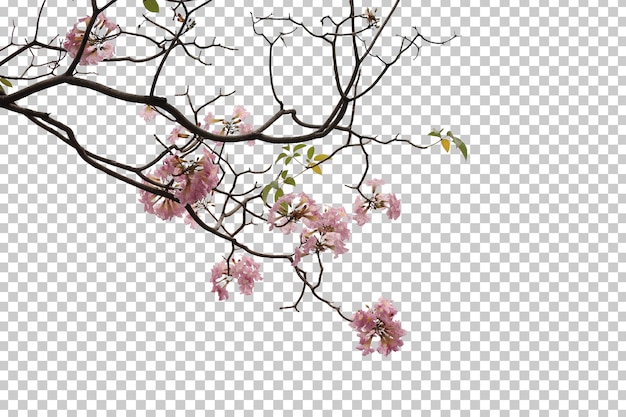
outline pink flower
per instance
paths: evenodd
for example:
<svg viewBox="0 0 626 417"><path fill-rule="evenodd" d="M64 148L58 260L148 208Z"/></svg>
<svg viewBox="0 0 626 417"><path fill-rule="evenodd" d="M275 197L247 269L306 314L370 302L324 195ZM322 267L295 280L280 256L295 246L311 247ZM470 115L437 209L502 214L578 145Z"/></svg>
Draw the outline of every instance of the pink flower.
<svg viewBox="0 0 626 417"><path fill-rule="evenodd" d="M357 196L353 205L353 218L360 227L371 220L368 211L378 209L387 210L387 216L391 219L397 219L400 215L400 200L393 194L382 194L377 191L377 187L381 186L384 184L383 180L378 179L366 180L366 185L372 186L373 196L369 197L361 198L361 196Z"/></svg>
<svg viewBox="0 0 626 417"><path fill-rule="evenodd" d="M344 220L350 219L343 207L331 207L313 221L311 223L308 227L317 229L322 234L333 232L338 233L338 238L344 241L350 240L350 232L345 221Z"/></svg>
<svg viewBox="0 0 626 417"><path fill-rule="evenodd" d="M238 126L240 135L243 135L254 132L254 128L252 124L242 123L241 122ZM250 140L245 143L249 146L254 146L255 142L255 140Z"/></svg>
<svg viewBox="0 0 626 417"><path fill-rule="evenodd" d="M244 135L250 133L254 131L254 128L252 124L244 123L240 123L239 126L239 131L241 135Z"/></svg>
<svg viewBox="0 0 626 417"><path fill-rule="evenodd" d="M84 65L94 65L104 60L112 57L114 53L114 46L111 42L115 36L110 36L110 33L116 29L117 25L112 21L107 19L102 12L97 18L96 22L88 36L87 43L80 59L79 64ZM66 35L63 45L63 48L67 50L68 54L71 58L75 58L86 35L85 30L91 19L90 15L80 19Z"/></svg>
<svg viewBox="0 0 626 417"><path fill-rule="evenodd" d="M167 139L171 144L175 144L176 141L180 138L186 138L190 135L183 133L181 133L182 127L183 126L176 126L171 132Z"/></svg>
<svg viewBox="0 0 626 417"><path fill-rule="evenodd" d="M198 224L196 222L191 216L188 212L187 212L184 218L184 223L188 225L193 229L195 230L196 229Z"/></svg>
<svg viewBox="0 0 626 417"><path fill-rule="evenodd" d="M241 294L251 295L255 281L262 280L259 270L259 266L251 257L244 255L239 262L235 262L231 269L232 276L236 278L240 289Z"/></svg>
<svg viewBox="0 0 626 417"><path fill-rule="evenodd" d="M334 232L328 232L323 234L323 241L322 245L327 248L333 253L335 258L339 255L347 252L348 250L345 245L345 240L340 233Z"/></svg>
<svg viewBox="0 0 626 417"><path fill-rule="evenodd" d="M314 219L308 221L306 225L308 227L301 233L300 244L295 250L293 265L297 265L302 257L312 253L323 252L329 249L336 257L348 251L344 243L350 239L350 231L343 220L350 218L342 207L331 207Z"/></svg>
<svg viewBox="0 0 626 417"><path fill-rule="evenodd" d="M233 110L232 120L234 121L237 119L241 120L239 121L244 121L246 118L250 116L250 113L245 110L242 106L236 105Z"/></svg>
<svg viewBox="0 0 626 417"><path fill-rule="evenodd" d="M294 261L292 262L292 266L298 265L303 256L305 256L315 251L318 246L319 242L316 236L311 234L307 234L303 232L300 238L301 244L295 248L294 253Z"/></svg>
<svg viewBox="0 0 626 417"><path fill-rule="evenodd" d="M180 217L186 211L184 206L175 201L149 192L150 191L140 190L140 200L144 205L145 211L158 217L164 220L168 220L175 216Z"/></svg>
<svg viewBox="0 0 626 417"><path fill-rule="evenodd" d="M389 218L393 220L397 219L400 215L400 200L396 198L395 194L389 194L387 214Z"/></svg>
<svg viewBox="0 0 626 417"><path fill-rule="evenodd" d="M202 157L193 161L187 161L177 155L171 155L165 158L161 166L152 173L147 175L152 179L173 188L172 194L180 201L176 202L140 189L140 202L144 203L145 210L149 213L154 214L163 219L167 220L174 216L180 216L186 211L185 206L196 202L206 197L217 185L219 181L219 167L213 163L214 156L208 149L204 148ZM187 225L191 223L186 220Z"/></svg>
<svg viewBox="0 0 626 417"><path fill-rule="evenodd" d="M371 346L374 337L377 336L380 340L376 351L385 356L389 355L393 351L397 351L403 344L401 337L405 335L406 331L401 328L400 322L392 320L397 311L390 301L381 296L378 302L371 308L367 311L360 310L354 313L350 326L357 331L359 338L359 343L356 348L358 350L363 350L363 357L375 351Z"/></svg>
<svg viewBox="0 0 626 417"><path fill-rule="evenodd" d="M165 158L161 166L155 170L154 175L159 178L165 183L172 177L181 175L184 170L183 161L178 155L171 155Z"/></svg>
<svg viewBox="0 0 626 417"><path fill-rule="evenodd" d="M375 192L377 187L384 185L384 181L381 179L371 179L367 181L366 180L366 185L371 186L372 186L373 192Z"/></svg>
<svg viewBox="0 0 626 417"><path fill-rule="evenodd" d="M373 309L379 318L387 318L391 319L397 312L391 300L386 300L382 295L374 306Z"/></svg>
<svg viewBox="0 0 626 417"><path fill-rule="evenodd" d="M375 315L370 311L366 311L358 310L353 316L350 326L357 331L359 338L359 344L355 349L363 351L363 356L364 356L375 351L371 348L371 344L376 331L377 321Z"/></svg>
<svg viewBox="0 0 626 417"><path fill-rule="evenodd" d="M289 234L295 231L298 223L301 219L305 224L309 224L319 216L319 209L313 200L309 196L304 193L296 194L290 193L279 198L269 211L268 218L268 222L272 231L275 227L279 228L283 234Z"/></svg>
<svg viewBox="0 0 626 417"><path fill-rule="evenodd" d="M146 122L147 122L151 121L155 119L157 114L156 110L152 106L148 105L142 107L141 111L139 112L139 116L143 117Z"/></svg>
<svg viewBox="0 0 626 417"><path fill-rule="evenodd" d="M211 277L211 281L213 284L212 292L217 292L220 300L228 299L229 295L226 289L226 285L230 282L227 277L223 278L221 276L227 273L227 267L226 262L227 261L223 260L212 268Z"/></svg>
<svg viewBox="0 0 626 417"><path fill-rule="evenodd" d="M214 113L210 112L205 116L204 120L204 124L203 129L208 130L209 126L222 120L214 118L213 114Z"/></svg>
<svg viewBox="0 0 626 417"><path fill-rule="evenodd" d="M100 22L100 28L106 27L107 29L106 34L108 34L116 29L117 29L117 24L115 23L111 20L105 17L104 13L99 14Z"/></svg>
<svg viewBox="0 0 626 417"><path fill-rule="evenodd" d="M175 194L182 205L191 204L203 198L215 188L219 181L218 175L219 169L213 162L214 155L204 147L203 150L203 155L200 160L190 163L177 180L181 189Z"/></svg>
<svg viewBox="0 0 626 417"><path fill-rule="evenodd" d="M353 218L360 227L367 223L371 221L371 217L368 213L369 205L366 201L362 199L358 194L353 205Z"/></svg>

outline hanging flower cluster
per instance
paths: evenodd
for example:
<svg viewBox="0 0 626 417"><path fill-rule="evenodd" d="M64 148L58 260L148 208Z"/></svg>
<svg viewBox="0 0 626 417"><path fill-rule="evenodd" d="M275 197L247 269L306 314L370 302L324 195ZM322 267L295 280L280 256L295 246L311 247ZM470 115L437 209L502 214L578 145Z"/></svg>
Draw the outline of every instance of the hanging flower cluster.
<svg viewBox="0 0 626 417"><path fill-rule="evenodd" d="M350 326L356 330L360 339L359 344L356 349L363 351L363 357L376 351L370 346L375 336L380 339L376 350L385 356L389 355L392 351L397 351L403 344L401 337L405 335L406 331L402 329L399 321L394 321L393 318L397 311L390 300L386 300L381 296L378 302L366 311L360 310L354 314Z"/></svg>
<svg viewBox="0 0 626 417"><path fill-rule="evenodd" d="M247 295L252 294L255 281L262 280L259 270L259 266L251 257L244 255L239 261L231 260L229 268L225 259L214 266L211 273L211 281L213 284L212 292L217 292L220 300L228 299L229 294L226 288L229 283L236 279L241 293Z"/></svg>
<svg viewBox="0 0 626 417"><path fill-rule="evenodd" d="M270 230L276 228L286 235L292 233L296 230L299 220L310 227L313 221L319 217L319 209L314 200L304 193L296 194L290 193L279 198L270 210L268 216L268 222L270 225Z"/></svg>
<svg viewBox="0 0 626 417"><path fill-rule="evenodd" d="M297 226L301 221L304 227L300 234L300 244L295 248L293 266L297 265L303 257L309 254L323 252L329 250L337 256L348 251L345 244L350 238L350 231L345 220L350 218L342 207L329 207L322 212L313 200L306 193L284 195L277 200L270 210L268 217L268 221L271 230L276 228L285 234L297 232Z"/></svg>
<svg viewBox="0 0 626 417"><path fill-rule="evenodd" d="M372 188L372 196L368 198L364 199L359 195L357 196L353 205L353 218L359 226L363 226L366 223L371 221L370 211L377 209L387 210L387 216L393 220L397 219L400 215L400 200L396 198L395 194L382 194L378 192L378 188L384 184L384 181L380 179L373 179L366 181L366 185L373 187Z"/></svg>
<svg viewBox="0 0 626 417"><path fill-rule="evenodd" d="M335 258L348 251L345 244L350 238L351 234L346 221L349 217L343 207L330 207L309 223L308 227L305 227L300 236L300 245L295 249L293 265L297 265L304 256L314 253L324 252L328 250L334 254Z"/></svg>
<svg viewBox="0 0 626 417"><path fill-rule="evenodd" d="M140 200L144 205L146 212L154 214L164 220L168 220L175 216L180 216L186 211L185 205L194 203L206 197L217 185L219 181L219 166L214 163L215 156L205 146L202 157L189 161L175 154L171 155L164 160L162 165L152 173L148 175L150 179L173 189L173 193L179 202L159 196L144 190L140 190Z"/></svg>
<svg viewBox="0 0 626 417"><path fill-rule="evenodd" d="M111 20L106 18L103 12L97 16L97 20L89 34L86 34L86 29L91 21L91 15L80 19L66 35L63 47L68 53L70 57L75 58L85 37L88 36L87 43L79 61L80 65L95 65L104 60L112 57L114 53L114 49L113 41L118 34L111 34L117 29L117 25Z"/></svg>

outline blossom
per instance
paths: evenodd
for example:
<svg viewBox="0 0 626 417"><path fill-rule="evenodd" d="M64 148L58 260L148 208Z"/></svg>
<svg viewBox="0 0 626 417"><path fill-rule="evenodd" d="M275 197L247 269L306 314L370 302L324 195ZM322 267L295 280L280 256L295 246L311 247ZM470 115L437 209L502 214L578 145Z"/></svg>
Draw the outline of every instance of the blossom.
<svg viewBox="0 0 626 417"><path fill-rule="evenodd" d="M226 274L227 268L226 261L222 260L212 268L211 275L211 281L213 284L212 292L217 292L220 300L228 299L229 295L227 289L226 291L226 286L229 282L228 277L222 278L222 275Z"/></svg>
<svg viewBox="0 0 626 417"><path fill-rule="evenodd" d="M371 221L371 216L367 212L369 208L369 204L364 204L367 202L360 197L358 194L353 205L353 218L359 226L363 226L367 222Z"/></svg>
<svg viewBox="0 0 626 417"><path fill-rule="evenodd" d="M206 131L209 127L209 126L222 120L214 118L213 114L214 113L210 112L205 116L204 121L204 125L203 127Z"/></svg>
<svg viewBox="0 0 626 417"><path fill-rule="evenodd" d="M152 106L148 105L142 107L141 111L139 112L139 116L143 117L146 122L147 122L151 121L155 119L157 114L156 110Z"/></svg>
<svg viewBox="0 0 626 417"><path fill-rule="evenodd" d="M191 204L203 198L216 187L219 181L218 175L219 171L218 166L213 163L214 159L214 155L207 149L203 147L203 156L197 161L190 163L179 177L178 181L179 189L175 195L179 199L181 204Z"/></svg>
<svg viewBox="0 0 626 417"><path fill-rule="evenodd" d="M335 257L348 251L345 244L350 238L350 232L344 219L350 218L342 207L331 207L308 222L300 237L300 245L295 248L294 255L294 260L291 265L297 265L303 256L313 253L323 252L329 250L333 253Z"/></svg>
<svg viewBox="0 0 626 417"><path fill-rule="evenodd" d="M393 220L397 219L400 215L400 201L395 194L381 194L377 188L385 184L382 179L371 179L366 181L366 185L371 186L373 195L371 197L358 195L357 196L353 204L353 218L360 227L371 220L371 218L368 212L376 209L387 210L387 216Z"/></svg>
<svg viewBox="0 0 626 417"><path fill-rule="evenodd" d="M221 122L221 126L217 125L213 128L212 132L214 135L225 136L237 134L244 135L253 132L254 128L253 124L244 122L244 120L250 117L250 113L241 106L237 105L233 109L233 113L230 120L215 118L212 112L209 112L204 119L204 129L208 130L210 126ZM254 140L245 142L250 146L254 145ZM216 142L216 146L223 145L223 142Z"/></svg>
<svg viewBox="0 0 626 417"><path fill-rule="evenodd" d="M338 233L338 237L343 241L350 239L350 232L345 221L344 220L350 219L343 207L332 207L328 209L312 223L311 227L317 229L320 233L324 234L332 232L333 233Z"/></svg>
<svg viewBox="0 0 626 417"><path fill-rule="evenodd" d="M384 185L384 181L381 179L371 179L367 181L366 180L366 185L371 186L372 186L373 191L374 193L376 189L379 185L380 186Z"/></svg>
<svg viewBox="0 0 626 417"><path fill-rule="evenodd" d="M275 203L270 210L268 216L268 222L272 231L275 227L279 228L283 234L290 234L296 230L297 224L301 219L306 225L317 219L319 215L319 209L314 201L306 193L295 194L292 193L281 196Z"/></svg>
<svg viewBox="0 0 626 417"><path fill-rule="evenodd" d="M250 116L250 113L243 108L242 106L236 105L233 110L232 120L234 121L237 119L241 120L239 121L244 121L246 118Z"/></svg>
<svg viewBox="0 0 626 417"><path fill-rule="evenodd" d="M381 296L378 302L373 307L366 311L360 310L354 313L350 326L357 331L359 338L359 343L355 349L363 351L363 357L375 351L372 347L372 341L376 336L380 339L376 351L385 356L389 355L393 351L397 351L403 344L401 337L406 335L406 331L401 327L400 321L394 321L393 318L397 312L391 301Z"/></svg>
<svg viewBox="0 0 626 417"><path fill-rule="evenodd" d="M97 20L88 36L87 44L80 58L79 64L84 65L94 65L104 60L112 57L114 53L114 46L112 42L115 36L110 34L118 27L115 23L106 17L103 12L97 16ZM80 19L66 35L63 44L63 48L67 51L69 56L75 59L85 36L86 27L91 23L91 15Z"/></svg>
<svg viewBox="0 0 626 417"><path fill-rule="evenodd" d="M192 218L190 214L187 212L184 218L184 223L188 225L193 229L195 230L197 226L197 225L196 221Z"/></svg>
<svg viewBox="0 0 626 417"><path fill-rule="evenodd" d="M389 205L387 210L387 214L389 218L393 220L397 219L400 215L400 200L396 198L395 194L389 194L389 199L388 201Z"/></svg>
<svg viewBox="0 0 626 417"><path fill-rule="evenodd" d="M173 195L178 201L159 196L144 190L140 190L140 200L144 205L145 210L149 213L154 214L166 221L175 216L181 216L186 210L185 206L196 202L206 197L217 185L219 181L219 168L214 162L214 156L207 148L203 148L203 155L196 160L188 161L175 154L170 155L164 159L162 165L147 175L152 180L170 188ZM185 223L195 225L191 220L186 220Z"/></svg>
<svg viewBox="0 0 626 417"><path fill-rule="evenodd" d="M171 155L165 158L161 166L155 170L154 175L159 178L164 182L167 182L170 177L176 177L182 174L184 170L183 160L177 155Z"/></svg>
<svg viewBox="0 0 626 417"><path fill-rule="evenodd" d="M182 127L183 126L176 126L171 132L167 139L170 143L175 144L176 141L180 138L187 138L190 136L189 135L185 133L181 133Z"/></svg>
<svg viewBox="0 0 626 417"><path fill-rule="evenodd" d="M223 260L214 266L211 273L211 281L213 284L212 292L217 292L220 300L228 299L229 294L226 288L229 283L236 279L241 293L247 295L252 294L255 281L262 280L259 269L259 265L250 257L244 254L239 261L232 260L229 269L225 260Z"/></svg>
<svg viewBox="0 0 626 417"><path fill-rule="evenodd" d="M239 133L242 135L249 134L247 133L251 133L255 130L252 124L244 123L240 123L238 127L239 129ZM254 146L255 142L255 140L248 140L250 141L246 141L246 145L250 146Z"/></svg>
<svg viewBox="0 0 626 417"><path fill-rule="evenodd" d="M159 195L154 194L148 191L142 189L139 191L140 195L140 200L144 205L145 211L158 217L164 220L168 220L175 216L179 217L186 211L184 206L175 201ZM153 180L159 180L155 177L152 177Z"/></svg>
<svg viewBox="0 0 626 417"><path fill-rule="evenodd" d="M247 295L251 295L255 281L262 280L259 270L259 266L251 257L244 255L239 262L235 262L231 269L232 276L236 278L241 293Z"/></svg>

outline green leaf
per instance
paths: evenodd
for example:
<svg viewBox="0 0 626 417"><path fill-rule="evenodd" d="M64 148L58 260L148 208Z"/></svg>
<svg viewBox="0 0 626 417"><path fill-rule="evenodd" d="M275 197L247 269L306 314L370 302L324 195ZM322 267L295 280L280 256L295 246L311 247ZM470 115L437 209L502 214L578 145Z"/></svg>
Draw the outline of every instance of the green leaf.
<svg viewBox="0 0 626 417"><path fill-rule="evenodd" d="M440 133L435 132L431 132L427 135L437 137L441 137L440 134Z"/></svg>
<svg viewBox="0 0 626 417"><path fill-rule="evenodd" d="M290 156L286 158L285 161L285 165L288 165L291 161L294 158Z"/></svg>
<svg viewBox="0 0 626 417"><path fill-rule="evenodd" d="M274 198L275 202L279 200L278 199L284 195L284 193L282 189L278 189L275 194Z"/></svg>
<svg viewBox="0 0 626 417"><path fill-rule="evenodd" d="M328 159L328 155L324 154L319 154L314 157L315 162L316 161L323 161L327 159Z"/></svg>
<svg viewBox="0 0 626 417"><path fill-rule="evenodd" d="M315 150L314 146L312 146L308 149L307 154L308 159L312 159L314 154Z"/></svg>
<svg viewBox="0 0 626 417"><path fill-rule="evenodd" d="M279 155L276 160L276 163L280 161L281 159L286 157L287 155L286 153L283 153L279 154Z"/></svg>
<svg viewBox="0 0 626 417"><path fill-rule="evenodd" d="M283 149L289 151L290 149L290 145L285 145L287 146L283 146Z"/></svg>
<svg viewBox="0 0 626 417"><path fill-rule="evenodd" d="M447 136L451 138L454 138L454 136L452 132L450 131L448 131L446 135Z"/></svg>
<svg viewBox="0 0 626 417"><path fill-rule="evenodd" d="M12 85L10 81L6 79L0 77L0 82L6 86L8 87L12 87Z"/></svg>
<svg viewBox="0 0 626 417"><path fill-rule="evenodd" d="M277 181L272 181L270 184L271 187L277 189L279 189L279 185Z"/></svg>
<svg viewBox="0 0 626 417"><path fill-rule="evenodd" d="M159 6L156 0L143 0L144 7L149 11L151 12L158 13L159 11Z"/></svg>
<svg viewBox="0 0 626 417"><path fill-rule="evenodd" d="M466 146L460 139L453 137L453 141L465 158L467 161L467 150Z"/></svg>
<svg viewBox="0 0 626 417"><path fill-rule="evenodd" d="M288 173L288 172L289 171L285 170L281 172L281 176L284 180L285 179Z"/></svg>
<svg viewBox="0 0 626 417"><path fill-rule="evenodd" d="M267 202L267 198L272 188L272 184L270 183L263 188L262 193L262 199L265 204Z"/></svg>
<svg viewBox="0 0 626 417"><path fill-rule="evenodd" d="M285 184L288 184L294 186L296 185L296 183L293 177L289 177L284 179Z"/></svg>
<svg viewBox="0 0 626 417"><path fill-rule="evenodd" d="M6 93L4 88L0 85L0 95L5 95Z"/></svg>
<svg viewBox="0 0 626 417"><path fill-rule="evenodd" d="M295 158L301 156L301 154L299 153L294 153L293 156Z"/></svg>
<svg viewBox="0 0 626 417"><path fill-rule="evenodd" d="M296 145L293 149L293 152L296 152L301 149L305 147L307 145L305 144L300 144Z"/></svg>

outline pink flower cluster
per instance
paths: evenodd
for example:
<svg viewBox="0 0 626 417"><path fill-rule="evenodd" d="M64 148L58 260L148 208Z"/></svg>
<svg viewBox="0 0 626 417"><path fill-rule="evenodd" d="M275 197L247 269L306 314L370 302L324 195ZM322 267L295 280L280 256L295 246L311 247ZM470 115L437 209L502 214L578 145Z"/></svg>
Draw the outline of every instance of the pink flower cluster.
<svg viewBox="0 0 626 417"><path fill-rule="evenodd" d="M203 155L196 160L188 161L177 155L171 155L164 160L162 165L152 173L147 175L155 181L173 188L173 193L179 202L168 199L140 189L140 200L144 205L146 212L153 214L166 221L175 216L180 216L186 211L185 206L196 202L206 197L217 185L219 181L219 166L213 163L215 157L207 148L203 148Z"/></svg>
<svg viewBox="0 0 626 417"><path fill-rule="evenodd" d="M215 118L210 111L204 119L204 129L208 130L211 125L221 123L222 127L216 125L212 133L223 136L238 134L244 135L253 132L254 129L253 124L244 122L251 114L242 107L243 106L236 105L233 110L233 114L230 120ZM253 140L245 143L251 146L255 144Z"/></svg>
<svg viewBox="0 0 626 417"><path fill-rule="evenodd" d="M214 266L211 273L211 281L213 284L212 292L217 292L220 300L228 299L229 294L226 288L229 283L236 279L241 293L247 295L252 293L255 281L262 280L259 270L259 265L250 257L245 255L238 261L232 260L229 269L225 259Z"/></svg>
<svg viewBox="0 0 626 417"><path fill-rule="evenodd" d="M378 302L373 307L366 311L360 310L354 313L350 326L356 330L360 339L359 344L356 349L363 351L363 357L375 351L371 346L374 337L377 336L380 340L378 344L377 351L385 356L389 355L392 351L398 351L403 344L401 337L405 335L406 331L402 329L399 321L394 321L393 318L397 311L392 304L392 301L385 299L381 296Z"/></svg>
<svg viewBox="0 0 626 417"><path fill-rule="evenodd" d="M115 23L105 17L104 13L99 13L97 20L88 36L87 43L79 62L82 65L94 65L104 60L112 57L114 53L114 46L112 41L116 36L110 34L118 27ZM62 48L66 49L70 57L75 58L86 34L85 31L91 20L91 15L80 19L66 35Z"/></svg>
<svg viewBox="0 0 626 417"><path fill-rule="evenodd" d="M314 200L304 193L296 194L290 193L279 198L270 210L268 216L268 222L270 225L270 231L277 227L283 234L288 234L292 233L296 230L298 222L302 220L305 225L311 226L313 221L317 219L320 215L319 210Z"/></svg>
<svg viewBox="0 0 626 417"><path fill-rule="evenodd" d="M296 247L294 257L293 265L297 265L300 261L302 257L312 253L317 253L329 250L333 253L335 257L348 251L345 244L350 238L351 233L345 220L349 218L343 207L332 207L327 209L314 220L310 222L309 227L305 227L300 236L300 246Z"/></svg>
<svg viewBox="0 0 626 417"><path fill-rule="evenodd" d="M371 221L371 217L369 211L376 209L380 209L387 210L387 216L393 220L397 219L400 215L400 200L393 194L382 194L378 192L378 187L383 185L384 181L380 179L367 180L366 185L373 187L372 188L372 198L363 199L360 195L357 196L353 205L353 218L359 226L363 226L367 222Z"/></svg>
<svg viewBox="0 0 626 417"><path fill-rule="evenodd" d="M350 233L346 221L349 217L342 207L331 207L321 212L314 200L304 193L296 194L291 193L280 197L272 207L268 215L268 221L271 230L277 228L285 234L295 233L300 221L304 226L300 234L300 244L295 248L293 266L297 265L304 256L313 253L323 252L329 250L334 253L335 257L348 251L345 244L350 238Z"/></svg>

